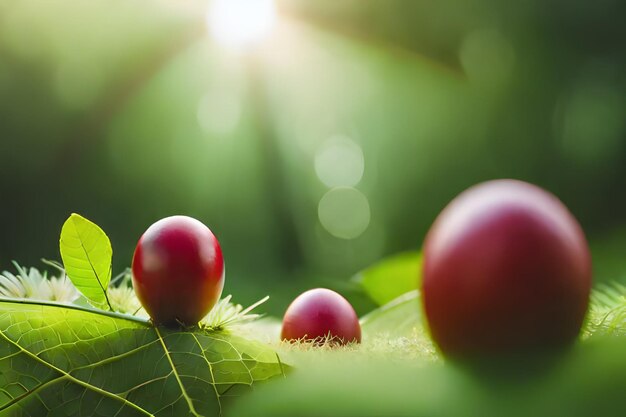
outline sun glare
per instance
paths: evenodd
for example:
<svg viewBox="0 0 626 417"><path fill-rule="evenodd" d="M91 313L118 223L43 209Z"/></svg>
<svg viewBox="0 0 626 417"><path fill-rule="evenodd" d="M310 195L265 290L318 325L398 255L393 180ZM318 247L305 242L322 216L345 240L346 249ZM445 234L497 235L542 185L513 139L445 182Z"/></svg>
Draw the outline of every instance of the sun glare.
<svg viewBox="0 0 626 417"><path fill-rule="evenodd" d="M237 50L247 49L260 43L269 36L276 22L276 8L273 0L213 0L210 5L207 18L208 27L211 34L218 44L227 48Z"/></svg>

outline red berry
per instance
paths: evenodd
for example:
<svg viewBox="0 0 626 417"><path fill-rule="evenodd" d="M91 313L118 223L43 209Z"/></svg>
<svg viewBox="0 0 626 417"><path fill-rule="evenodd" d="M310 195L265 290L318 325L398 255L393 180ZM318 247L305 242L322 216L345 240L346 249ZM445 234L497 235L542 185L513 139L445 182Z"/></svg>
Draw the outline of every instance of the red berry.
<svg viewBox="0 0 626 417"><path fill-rule="evenodd" d="M147 312L156 323L168 325L179 323L187 325L195 325L212 309L219 299L224 285L224 264L220 245L213 233L201 221L185 216L173 216L159 220L148 228L140 239L135 250L132 265L132 277L134 289L141 303Z"/></svg>
<svg viewBox="0 0 626 417"><path fill-rule="evenodd" d="M454 199L437 218L424 241L423 296L425 313L433 338L443 353L453 357L468 357L515 354L563 347L574 341L580 330L588 303L592 277L590 253L583 231L571 213L555 196L534 185L514 180L496 180L474 186Z"/></svg>
<svg viewBox="0 0 626 417"><path fill-rule="evenodd" d="M361 341L361 330L358 318L352 306L344 297L329 289L320 288L307 291L298 296L289 306L284 316L282 329L281 340L296 340L300 339L321 342L329 335L332 342L342 344Z"/></svg>

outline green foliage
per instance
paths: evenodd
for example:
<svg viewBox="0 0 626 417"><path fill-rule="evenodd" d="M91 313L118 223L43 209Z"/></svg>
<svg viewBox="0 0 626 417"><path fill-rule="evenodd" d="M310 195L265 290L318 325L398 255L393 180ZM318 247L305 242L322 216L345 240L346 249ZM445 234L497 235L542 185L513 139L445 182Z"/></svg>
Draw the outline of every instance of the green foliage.
<svg viewBox="0 0 626 417"><path fill-rule="evenodd" d="M66 273L76 288L96 307L103 308L107 306L112 310L106 293L111 277L112 248L109 239L101 228L78 214L73 213L63 225L60 238L60 250Z"/></svg>
<svg viewBox="0 0 626 417"><path fill-rule="evenodd" d="M626 404L622 389L626 384L626 339L606 336L625 334L626 287L617 284L594 291L587 325L583 332L584 337L594 333L594 338L581 341L574 347L546 360L529 358L523 364L511 364L511 368L490 370L488 363L481 369L462 367L454 363L444 362L438 355L424 328L419 292L413 291L405 294L373 311L361 319L363 343L338 349L318 348L305 344L282 344L279 348L282 359L296 366L297 371L285 381L278 381L240 400L229 415L264 416L429 416L554 416L621 415ZM271 401L279 395L281 402Z"/></svg>
<svg viewBox="0 0 626 417"><path fill-rule="evenodd" d="M225 297L202 321L200 327L185 329L166 329L153 326L143 311L132 289L128 270L120 275L121 281L116 283L111 280L112 249L108 237L98 226L76 214L72 214L61 231L60 248L65 267L58 266L62 277L49 279L36 268L23 268L16 264L18 275L5 271L0 277L0 401L0 415L149 416L196 416L221 414L223 401L252 387L253 382L265 380L283 373L283 366L275 352L267 346L226 330L237 324L247 323L259 317L250 311L265 301L267 297L247 308L231 303L230 296ZM77 288L94 306L114 311L86 308L77 303ZM65 304L48 302L61 297Z"/></svg>
<svg viewBox="0 0 626 417"><path fill-rule="evenodd" d="M553 360L533 369L522 368L507 374L484 374L449 363L427 363L416 361L395 362L380 360L356 364L348 360L318 361L317 366L300 369L284 381L278 380L274 383L260 388L249 396L240 399L229 412L227 416L266 417L297 416L301 417L428 416L498 416L615 416L622 415L626 402L624 391L626 384L626 339L611 338L582 343Z"/></svg>
<svg viewBox="0 0 626 417"><path fill-rule="evenodd" d="M626 286L616 283L609 285L604 285L593 291L586 325L583 334L584 337L603 335L626 335Z"/></svg>
<svg viewBox="0 0 626 417"><path fill-rule="evenodd" d="M358 274L354 279L361 284L367 294L379 305L383 305L408 292L418 288L421 281L421 273L422 257L420 252L408 252L387 258L365 270Z"/></svg>
<svg viewBox="0 0 626 417"><path fill-rule="evenodd" d="M18 275L5 271L0 278L0 415L187 416L229 415L236 416L416 416L586 415L593 413L610 416L624 407L623 388L626 383L625 339L606 336L626 334L626 287L617 284L594 291L583 339L575 348L547 361L531 361L534 366L514 364L505 372L481 372L441 360L425 328L418 288L422 256L417 253L398 255L365 271L357 278L369 296L382 305L361 319L363 343L338 346L279 342L280 321L251 322L260 316L250 312L268 297L247 308L232 303L228 295L195 328L173 329L154 327L140 307L132 288L128 271L111 281L111 244L102 229L75 213L65 222L59 243L66 270L60 267L61 277L51 279L36 269L17 266ZM96 306L114 311L106 311L77 305L75 286ZM298 369L286 382L278 378L266 387L257 383L282 375L289 364ZM255 386L260 388L225 408L226 402ZM48 301L60 298L63 293L65 304Z"/></svg>
<svg viewBox="0 0 626 417"><path fill-rule="evenodd" d="M400 296L366 315L360 319L363 336L363 351L385 352L389 355L394 355L396 360L416 359L421 360L437 360L438 356L434 345L427 332L422 315L421 298L418 290L414 290Z"/></svg>
<svg viewBox="0 0 626 417"><path fill-rule="evenodd" d="M416 328L422 326L422 319L420 297L418 290L413 290L397 298L362 317L360 321L364 334L377 334L384 333L389 335L398 336L409 334Z"/></svg>
<svg viewBox="0 0 626 417"><path fill-rule="evenodd" d="M283 368L275 353L266 346L224 331L177 331L153 327L147 320L119 314L51 303L0 299L0 415L31 415L132 416L184 416L217 415L228 398L249 389L254 382L268 379L283 373Z"/></svg>

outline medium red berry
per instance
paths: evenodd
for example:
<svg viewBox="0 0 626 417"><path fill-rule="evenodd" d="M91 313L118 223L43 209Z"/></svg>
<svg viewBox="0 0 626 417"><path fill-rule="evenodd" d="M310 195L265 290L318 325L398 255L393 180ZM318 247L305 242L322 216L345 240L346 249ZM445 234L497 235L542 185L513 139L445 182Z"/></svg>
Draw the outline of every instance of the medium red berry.
<svg viewBox="0 0 626 417"><path fill-rule="evenodd" d="M567 345L575 340L580 330L588 303L592 277L590 253L583 231L571 213L555 196L534 185L514 180L496 180L474 186L455 198L436 219L425 240L422 289L425 312L432 336L443 353L455 357L503 355L549 350Z"/></svg>
<svg viewBox="0 0 626 417"><path fill-rule="evenodd" d="M201 221L185 216L172 216L160 220L149 227L141 237L135 249L132 265L132 277L134 289L141 303L149 315L156 323L168 325L180 324L195 325L212 309L219 299L224 285L224 264L220 245L213 233Z"/></svg>
<svg viewBox="0 0 626 417"><path fill-rule="evenodd" d="M281 340L305 340L323 342L325 338L330 337L331 342L342 344L361 341L361 330L358 318L352 306L344 297L329 289L320 288L307 291L298 296L289 306L284 316L282 329Z"/></svg>

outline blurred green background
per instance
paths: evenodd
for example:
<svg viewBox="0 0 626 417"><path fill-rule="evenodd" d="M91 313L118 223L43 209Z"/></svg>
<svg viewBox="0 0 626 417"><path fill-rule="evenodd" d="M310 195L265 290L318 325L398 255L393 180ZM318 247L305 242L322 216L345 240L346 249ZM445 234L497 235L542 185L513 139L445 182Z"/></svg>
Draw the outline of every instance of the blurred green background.
<svg viewBox="0 0 626 417"><path fill-rule="evenodd" d="M557 194L581 222L592 244L598 280L626 278L623 262L626 245L626 3L619 0L578 1L408 0L230 0L199 1L147 0L0 0L0 269L12 268L10 261L41 266L39 258L58 259L58 233L69 213L78 212L103 227L113 243L115 271L128 267L139 235L155 220L173 214L186 214L204 221L220 239L227 264L226 291L240 303L249 303L270 294L265 310L278 316L300 290L326 285L348 294L362 313L369 305L349 281L349 276L388 255L418 248L437 213L460 191L480 181L511 176L538 184Z"/></svg>

